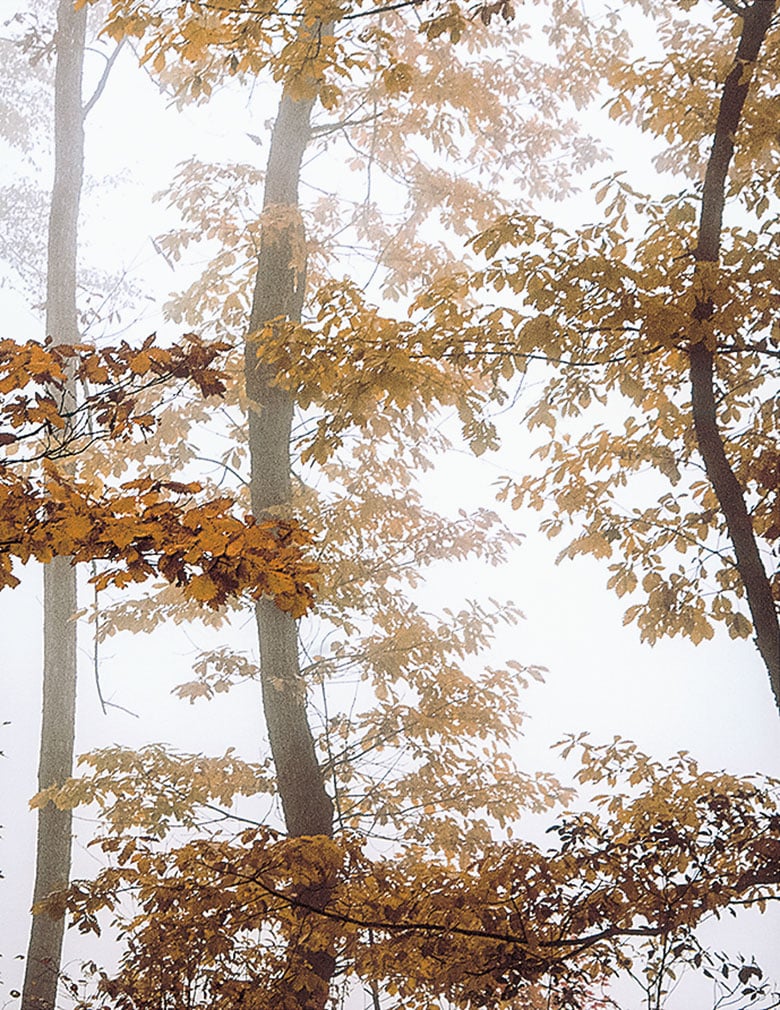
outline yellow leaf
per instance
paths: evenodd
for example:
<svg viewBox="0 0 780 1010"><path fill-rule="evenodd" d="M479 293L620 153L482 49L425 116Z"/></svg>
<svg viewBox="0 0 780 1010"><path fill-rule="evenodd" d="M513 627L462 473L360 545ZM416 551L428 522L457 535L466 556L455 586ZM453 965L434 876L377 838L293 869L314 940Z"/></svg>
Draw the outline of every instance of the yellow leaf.
<svg viewBox="0 0 780 1010"><path fill-rule="evenodd" d="M219 591L217 586L210 576L204 574L193 577L187 587L187 595L199 601L206 602L213 599L217 596Z"/></svg>
<svg viewBox="0 0 780 1010"><path fill-rule="evenodd" d="M132 372L141 375L149 371L152 362L150 356L144 351L139 352L129 359L129 366Z"/></svg>

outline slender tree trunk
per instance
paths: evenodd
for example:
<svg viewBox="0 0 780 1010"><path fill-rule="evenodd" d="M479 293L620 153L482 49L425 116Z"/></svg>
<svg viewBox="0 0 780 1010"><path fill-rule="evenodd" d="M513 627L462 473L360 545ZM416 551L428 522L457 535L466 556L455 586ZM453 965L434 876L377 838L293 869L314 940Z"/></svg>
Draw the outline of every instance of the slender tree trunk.
<svg viewBox="0 0 780 1010"><path fill-rule="evenodd" d="M689 350L693 416L698 448L726 521L754 625L757 645L767 670L777 705L780 710L780 624L770 582L762 562L743 490L729 462L718 424L714 388L714 350L703 340L692 344ZM753 68L776 10L776 0L754 0L744 6L743 26L733 66L723 87L713 144L705 175L696 258L705 293L698 301L693 313L696 320L705 321L714 315L714 305L707 295L707 264L718 265L727 178L743 108L749 89Z"/></svg>
<svg viewBox="0 0 780 1010"><path fill-rule="evenodd" d="M274 371L257 359L258 342L253 336L274 319L300 320L305 288L305 240L297 202L301 161L310 136L310 120L315 98L292 98L286 91L282 96L271 139L264 197L264 210L274 209L281 225L263 229L245 359L246 390L249 403L249 435L252 512L257 516L288 508L291 499L290 446L294 403L292 395L274 385ZM296 621L266 598L256 605L264 712L287 831L290 836L333 834L333 805L325 789L306 708L306 689L300 671ZM306 924L302 921L302 940L290 953L290 972L298 973L296 993L299 1007L315 1010L325 1005L336 961L328 951L306 949ZM329 898L326 888L309 890L301 899L308 904L323 908Z"/></svg>
<svg viewBox="0 0 780 1010"><path fill-rule="evenodd" d="M57 342L78 343L76 295L77 226L83 171L82 71L86 28L86 8L74 12L72 0L60 0L57 15L55 90L55 172L49 222L46 316L46 332ZM40 790L63 781L72 774L74 745L77 654L75 613L77 608L76 571L67 558L58 558L44 566L44 655L42 719L38 782ZM54 1010L56 1000L65 921L41 914L33 916L22 998L22 1010ZM71 859L71 811L61 811L49 802L38 814L34 903L69 884Z"/></svg>

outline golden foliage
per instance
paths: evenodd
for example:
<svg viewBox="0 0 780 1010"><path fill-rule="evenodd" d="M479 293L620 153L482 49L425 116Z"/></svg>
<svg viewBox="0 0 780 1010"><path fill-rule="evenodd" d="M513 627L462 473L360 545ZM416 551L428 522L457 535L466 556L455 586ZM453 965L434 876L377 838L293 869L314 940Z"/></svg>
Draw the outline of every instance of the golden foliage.
<svg viewBox="0 0 780 1010"><path fill-rule="evenodd" d="M140 582L157 573L184 590L184 594L215 609L232 595L246 593L255 599L268 594L284 609L299 617L310 604L316 565L304 559L302 550L312 540L295 522L282 520L256 521L250 516L234 517L234 499L224 496L200 502L201 485L143 476L108 490L97 476L77 479L58 469L55 462L81 453L98 439L127 440L136 432L149 433L156 418L137 402L145 392L173 379L187 379L206 397L225 392L225 373L215 366L230 345L218 342L207 344L189 333L180 344L167 350L156 345L152 336L137 350L126 344L97 351L89 347L3 341L0 345L0 421L10 429L0 437L8 455L0 471L0 587L17 585L12 559L49 561L56 556L69 556L74 562L103 559L111 565L95 578L98 589ZM87 383L86 395L76 403L69 389L72 382ZM41 460L40 473L29 472ZM28 445L27 456L18 451Z"/></svg>
<svg viewBox="0 0 780 1010"><path fill-rule="evenodd" d="M777 783L740 780L724 774L701 773L688 754L679 754L665 768L622 740L597 748L580 736L560 745L580 752L579 780L609 790L596 800L596 812L563 815L551 828L556 844L544 849L527 842L482 845L468 862L432 854L427 844L408 845L391 858L370 854L359 835L284 839L265 827L250 828L233 837L200 838L172 848L155 840L173 818L189 823L198 807L208 813L215 773L222 802L230 801L226 790L266 789L267 781L229 755L222 761L185 758L177 768L154 751L139 756L105 752L89 760L98 769L95 779L67 784L53 800L66 803L95 798L105 805L112 831L98 844L113 862L91 882L78 881L54 902L66 905L82 931L99 931L98 915L107 909L133 933L117 975L101 977L100 990L123 1005L155 1005L162 995L199 1007L231 1007L240 992L252 1006L294 1006L301 966L293 977L280 950L302 942L333 950L352 973L417 1008L442 998L462 1007L521 997L530 1000L541 983L560 1005L576 1005L594 981L608 977L641 955L642 944L657 936L683 948L697 922L735 904L760 904L779 892L780 858ZM128 920L119 899L129 888L138 905ZM149 793L148 773L163 775L160 793ZM146 789L131 786L143 763ZM325 909L316 902L321 889L330 895Z"/></svg>

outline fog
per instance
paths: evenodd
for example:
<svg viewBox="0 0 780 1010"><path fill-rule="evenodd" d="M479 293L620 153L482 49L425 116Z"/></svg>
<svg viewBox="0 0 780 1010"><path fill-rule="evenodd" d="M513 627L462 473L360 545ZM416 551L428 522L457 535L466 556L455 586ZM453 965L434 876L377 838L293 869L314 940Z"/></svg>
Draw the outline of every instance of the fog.
<svg viewBox="0 0 780 1010"><path fill-rule="evenodd" d="M551 746L567 734L586 732L599 744L621 736L662 762L680 750L691 752L703 769L780 776L778 717L765 669L751 639L733 641L722 628L699 646L680 638L644 644L635 625L622 623L627 603L606 589L607 565L590 558L558 560L566 539L548 540L538 529L540 515L530 510L515 511L495 498L499 479L523 475L545 433L526 431L522 419L546 373L541 367L517 383L516 404L494 408L501 446L476 458L464 442L456 410L441 408L436 423L453 445L437 457L433 470L414 476L426 506L454 518L459 510L492 509L519 538L506 563L495 568L479 560L431 564L414 596L425 611L458 610L466 599L512 600L525 614L519 625L500 627L488 654L467 659L472 670L511 659L546 667L544 683L532 682L523 695L524 722L514 757L525 772L551 771L570 784L577 762L562 762ZM83 308L94 321L86 340L140 342L152 331L167 346L187 327L166 319L165 300L194 282L206 262L202 249L176 263L160 255L156 236L179 224L177 211L155 197L168 187L179 164L191 158L265 166L278 89L266 82L225 85L207 104L181 107L159 93L148 69L138 69L139 42L125 43L101 98L87 119L86 168L80 239ZM230 747L248 761L260 760L268 754L259 682L252 680L192 705L172 691L190 678L199 653L226 644L258 664L257 632L249 607L219 630L192 623L112 636L100 644L95 665L89 572L80 572L79 681L76 752L118 744L135 749L158 741L182 752L221 755ZM0 761L1 819L0 1006L16 1006L21 988L34 872L35 814L27 805L35 792L40 725L42 594L40 564L20 566L21 586L3 590L2 635L6 683ZM614 158L577 179L579 192L562 204L540 198L539 207L572 225L598 212L589 192L593 181L621 168L639 189L673 190L675 179L660 179L648 162L646 142L618 129L599 109L581 114L583 129L600 132ZM716 949L754 956L767 975L780 978L776 911L705 925L705 941ZM21 284L17 265L6 263L0 297L5 336L20 340L43 338L41 306ZM90 877L106 860L89 843L96 828L96 811L76 809L73 877ZM63 961L64 972L79 980L81 960L94 957L111 968L117 957L109 929L105 942L68 933ZM303 202L330 188L347 194L354 186L340 165L321 156L304 167ZM97 5L91 19L85 93L90 94L114 43L93 38L104 5ZM709 1010L717 998L700 981L683 984L664 1004L672 1010L695 1005ZM35 163L29 177L46 190L51 175L50 138L45 126L33 145ZM43 267L45 220L29 220L30 233L40 235L23 253L33 273ZM647 1005L639 987L624 977L610 990L623 1010ZM260 821L283 824L279 803L262 796L241 809ZM529 815L514 831L547 845L545 815ZM354 253L344 252L342 271L354 271L358 285L367 284L373 268ZM22 178L19 166L10 155L0 181L6 187ZM392 198L391 183L374 182L373 199ZM332 701L349 709L347 688L336 689ZM152 591L149 584L130 591L141 598ZM14 0L5 0L9 18L17 12ZM101 604L121 597L112 589ZM63 993L62 1007L74 1003Z"/></svg>

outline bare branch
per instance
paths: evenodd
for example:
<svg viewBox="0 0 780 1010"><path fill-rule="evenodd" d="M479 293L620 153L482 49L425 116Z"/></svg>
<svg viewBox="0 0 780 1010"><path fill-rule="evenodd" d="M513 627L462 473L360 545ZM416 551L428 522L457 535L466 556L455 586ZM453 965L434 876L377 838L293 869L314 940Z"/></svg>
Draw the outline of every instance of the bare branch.
<svg viewBox="0 0 780 1010"><path fill-rule="evenodd" d="M335 123L323 124L320 126L316 126L311 129L311 137L314 138L328 135L335 132L341 131L353 126L363 125L376 119L378 114L373 113L357 119L346 119Z"/></svg>
<svg viewBox="0 0 780 1010"><path fill-rule="evenodd" d="M107 84L112 69L119 53L124 45L125 39L121 39L110 56L106 59L106 63L97 85L92 95L83 107L82 117L85 121L87 116L101 96Z"/></svg>

